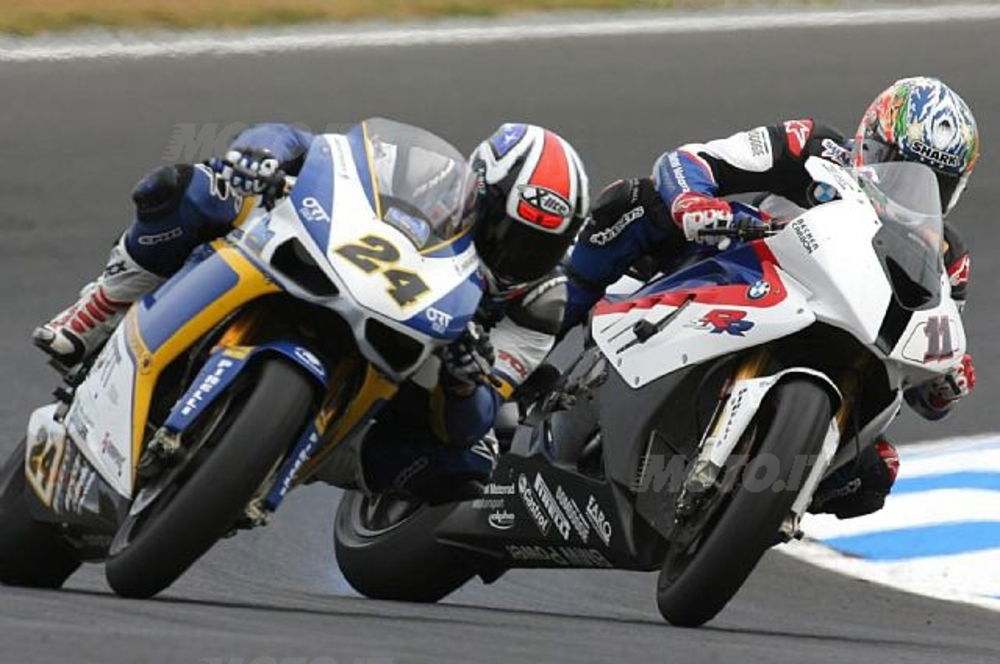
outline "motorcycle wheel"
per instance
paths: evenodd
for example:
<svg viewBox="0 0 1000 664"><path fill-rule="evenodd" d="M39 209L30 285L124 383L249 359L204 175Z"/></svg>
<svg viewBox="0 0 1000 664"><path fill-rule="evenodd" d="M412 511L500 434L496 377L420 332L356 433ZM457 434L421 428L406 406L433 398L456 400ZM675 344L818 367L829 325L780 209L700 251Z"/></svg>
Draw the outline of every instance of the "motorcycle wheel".
<svg viewBox="0 0 1000 664"><path fill-rule="evenodd" d="M771 412L769 423L759 423L747 429L756 440L746 441L754 459L767 454L778 460L780 471L771 485L763 491L748 491L741 478L737 477L732 492L718 498L715 504L688 518L699 520L699 525L687 531L691 535L670 542L666 559L660 573L657 586L657 602L660 613L671 624L684 627L697 627L714 618L738 591L764 554L776 541L776 535L797 496L797 490L773 490L778 481L788 488L790 479L806 478L822 446L832 416L830 398L825 390L815 382L799 378L780 383L768 394L760 412ZM802 471L794 464L798 455L804 455L811 460Z"/></svg>
<svg viewBox="0 0 1000 664"><path fill-rule="evenodd" d="M82 564L76 552L59 533L55 525L38 521L30 515L25 496L26 486L24 467L26 443L24 439L9 456L0 471L0 584L41 588L60 588L66 580Z"/></svg>
<svg viewBox="0 0 1000 664"><path fill-rule="evenodd" d="M334 538L336 557L343 575L353 588L365 597L376 599L430 603L438 601L463 585L477 573L474 557L460 550L440 543L435 536L436 527L455 509L455 504L441 505L432 507L384 495L370 497L355 491L347 491L342 497L335 517Z"/></svg>
<svg viewBox="0 0 1000 664"><path fill-rule="evenodd" d="M306 423L313 399L313 384L303 373L282 358L266 358L260 363L258 376L241 399L235 399L227 421L213 435L217 442L206 444L206 455L192 472L167 489L143 511L125 520L112 543L106 566L106 579L117 595L134 598L151 597L169 586L219 539L229 531L276 464L294 442Z"/></svg>

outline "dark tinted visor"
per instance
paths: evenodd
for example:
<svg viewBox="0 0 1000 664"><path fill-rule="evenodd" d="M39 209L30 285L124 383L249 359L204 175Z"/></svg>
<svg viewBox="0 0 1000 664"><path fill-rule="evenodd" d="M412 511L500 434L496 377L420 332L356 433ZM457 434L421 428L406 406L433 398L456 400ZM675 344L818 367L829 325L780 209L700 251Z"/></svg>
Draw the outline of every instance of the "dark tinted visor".
<svg viewBox="0 0 1000 664"><path fill-rule="evenodd" d="M474 229L476 249L482 261L498 280L511 284L528 282L543 277L559 263L573 238L573 233L551 234L535 230L526 224L508 217L495 221L480 220Z"/></svg>

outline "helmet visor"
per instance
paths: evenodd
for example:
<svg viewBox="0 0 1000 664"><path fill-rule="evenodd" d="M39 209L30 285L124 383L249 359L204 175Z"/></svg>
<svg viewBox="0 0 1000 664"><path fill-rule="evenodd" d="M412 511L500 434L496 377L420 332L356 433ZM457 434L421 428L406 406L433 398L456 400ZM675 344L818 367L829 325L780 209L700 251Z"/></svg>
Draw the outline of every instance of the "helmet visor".
<svg viewBox="0 0 1000 664"><path fill-rule="evenodd" d="M479 220L474 229L476 249L482 261L498 281L508 284L518 284L532 281L543 277L559 263L573 238L573 233L557 234L539 233L523 222L505 216L500 220L490 223ZM575 225L579 226L579 220L574 220Z"/></svg>

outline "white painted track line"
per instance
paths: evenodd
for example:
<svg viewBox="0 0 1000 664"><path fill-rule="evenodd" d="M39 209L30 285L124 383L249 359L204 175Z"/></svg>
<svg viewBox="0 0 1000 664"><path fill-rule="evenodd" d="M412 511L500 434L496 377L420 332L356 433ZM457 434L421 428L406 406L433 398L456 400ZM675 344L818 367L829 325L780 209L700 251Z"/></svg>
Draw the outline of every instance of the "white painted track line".
<svg viewBox="0 0 1000 664"><path fill-rule="evenodd" d="M0 62L27 62L117 58L129 59L225 55L245 55L283 52L428 45L453 45L532 40L620 36L686 34L702 32L734 32L796 28L908 24L1000 20L1000 4L948 4L933 6L880 8L861 10L756 12L750 13L628 13L605 19L599 14L586 18L560 19L552 15L538 15L537 20L504 21L473 23L446 21L399 28L355 29L342 25L329 30L316 25L245 32L101 33L89 37L54 37L19 39L0 39Z"/></svg>

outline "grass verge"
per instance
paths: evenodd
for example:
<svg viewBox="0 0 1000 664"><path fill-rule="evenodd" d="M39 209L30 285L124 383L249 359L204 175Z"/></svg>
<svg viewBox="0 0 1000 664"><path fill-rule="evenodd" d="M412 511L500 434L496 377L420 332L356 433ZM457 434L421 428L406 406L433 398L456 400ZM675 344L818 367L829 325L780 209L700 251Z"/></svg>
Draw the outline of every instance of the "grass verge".
<svg viewBox="0 0 1000 664"><path fill-rule="evenodd" d="M577 9L601 10L734 7L767 4L757 0L376 0L210 0L206 2L187 0L0 0L0 33L28 35L44 32L60 32L96 26L138 29L240 28L271 25L283 25L320 21L351 21L380 18L396 20L450 16L473 16L486 17L533 10L545 11Z"/></svg>

